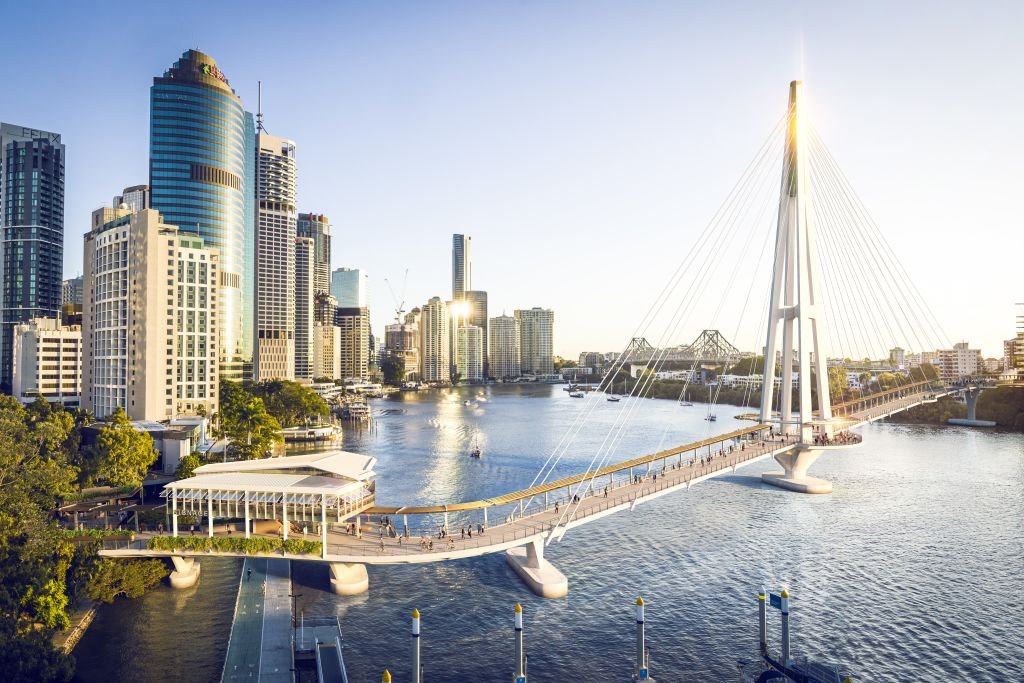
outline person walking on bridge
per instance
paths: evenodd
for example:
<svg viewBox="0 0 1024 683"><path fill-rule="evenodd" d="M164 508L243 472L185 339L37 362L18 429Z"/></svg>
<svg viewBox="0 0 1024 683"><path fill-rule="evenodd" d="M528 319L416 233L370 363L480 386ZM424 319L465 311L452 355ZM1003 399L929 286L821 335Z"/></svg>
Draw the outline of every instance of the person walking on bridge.
<svg viewBox="0 0 1024 683"><path fill-rule="evenodd" d="M251 579L252 569L250 566L248 569L247 567L247 580Z"/></svg>

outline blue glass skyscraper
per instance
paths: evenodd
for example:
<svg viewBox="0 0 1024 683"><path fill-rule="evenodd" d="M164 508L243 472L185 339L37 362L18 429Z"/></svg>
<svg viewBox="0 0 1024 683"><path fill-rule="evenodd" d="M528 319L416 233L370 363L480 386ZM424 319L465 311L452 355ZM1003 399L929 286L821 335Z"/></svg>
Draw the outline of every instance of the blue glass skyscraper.
<svg viewBox="0 0 1024 683"><path fill-rule="evenodd" d="M151 203L167 223L202 236L206 244L220 249L221 279L219 286L218 311L221 333L218 363L222 379L240 380L252 360L251 319L252 293L252 256L249 244L254 228L253 160L255 153L254 121L211 56L190 49L160 77L155 77L151 92L150 159Z"/></svg>

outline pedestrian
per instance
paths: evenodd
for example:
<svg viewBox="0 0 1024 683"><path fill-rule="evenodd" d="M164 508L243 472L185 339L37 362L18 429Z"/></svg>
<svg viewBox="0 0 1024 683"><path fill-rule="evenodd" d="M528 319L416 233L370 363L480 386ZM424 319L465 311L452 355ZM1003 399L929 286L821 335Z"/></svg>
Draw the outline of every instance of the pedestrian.
<svg viewBox="0 0 1024 683"><path fill-rule="evenodd" d="M247 569L247 579L248 581L251 577L252 572L252 568L251 567Z"/></svg>

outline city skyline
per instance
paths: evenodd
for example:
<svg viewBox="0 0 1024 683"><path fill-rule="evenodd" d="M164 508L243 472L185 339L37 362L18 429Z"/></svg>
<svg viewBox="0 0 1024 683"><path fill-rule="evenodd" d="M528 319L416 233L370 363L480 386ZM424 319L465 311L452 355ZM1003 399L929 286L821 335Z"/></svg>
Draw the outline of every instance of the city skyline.
<svg viewBox="0 0 1024 683"><path fill-rule="evenodd" d="M273 113L271 132L288 134L297 142L303 173L299 210L331 215L336 243L330 267L364 268L373 275L373 332L380 337L392 306L382 280L410 268L407 302L416 306L449 289L449 236L460 232L476 237L474 287L489 291L491 315L539 305L559 312L555 353L572 358L581 351L621 349L636 324L636 292L658 291L675 265L673 250L609 260L609 244L654 237L684 249L693 242L780 112L779 85L804 74L820 126L873 215L904 262L953 341L965 338L993 357L1013 331L1014 279L1007 268L975 269L969 279L951 278L932 264L955 262L961 252L948 249L969 233L982 256L986 245L1018 246L1011 196L1020 181L1021 136L1012 120L1022 93L1004 87L1020 48L1010 40L1008 13L930 13L890 7L870 19L824 8L794 6L781 14L751 7L741 22L728 10L655 6L626 22L622 7L478 8L446 3L397 15L348 6L325 10L350 40L322 47L312 39L293 53L269 54L239 40L249 19L227 8L233 31L188 14L167 23L158 40L140 36L109 46L98 41L118 8L66 8L54 19L57 32L87 37L72 70L67 49L40 56L39 69L53 76L44 85L29 71L11 74L22 97L5 104L3 120L62 132L67 154L64 278L81 273L81 241L91 213L115 192L147 177L148 85L191 44L214 56L250 111L256 110L256 80L264 79L264 109ZM307 83L328 83L326 102L345 103L340 119L283 94ZM870 53L829 49L835 41L848 46L857 30L873 39ZM295 9L295 20L320 30L311 10ZM102 88L96 75L116 70L118 88ZM516 37L529 33L536 48L524 57ZM402 50L389 51L416 26L423 27ZM517 278L524 266L552 277ZM782 29L784 40L769 39L764 24ZM578 260L573 278L559 278L559 270ZM617 326L608 326L604 310L621 311ZM568 78L577 85L568 92L558 85ZM832 53L857 55L854 63ZM674 343L694 336L688 329Z"/></svg>

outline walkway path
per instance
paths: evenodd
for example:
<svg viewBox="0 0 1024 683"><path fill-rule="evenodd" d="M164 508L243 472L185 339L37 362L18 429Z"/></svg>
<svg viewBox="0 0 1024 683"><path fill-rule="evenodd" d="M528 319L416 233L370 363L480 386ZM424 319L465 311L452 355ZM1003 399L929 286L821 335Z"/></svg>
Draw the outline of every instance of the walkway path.
<svg viewBox="0 0 1024 683"><path fill-rule="evenodd" d="M222 676L222 681L266 681L272 683L288 683L292 682L291 616L289 596L291 586L289 561L280 559L248 558L244 562L232 628Z"/></svg>

